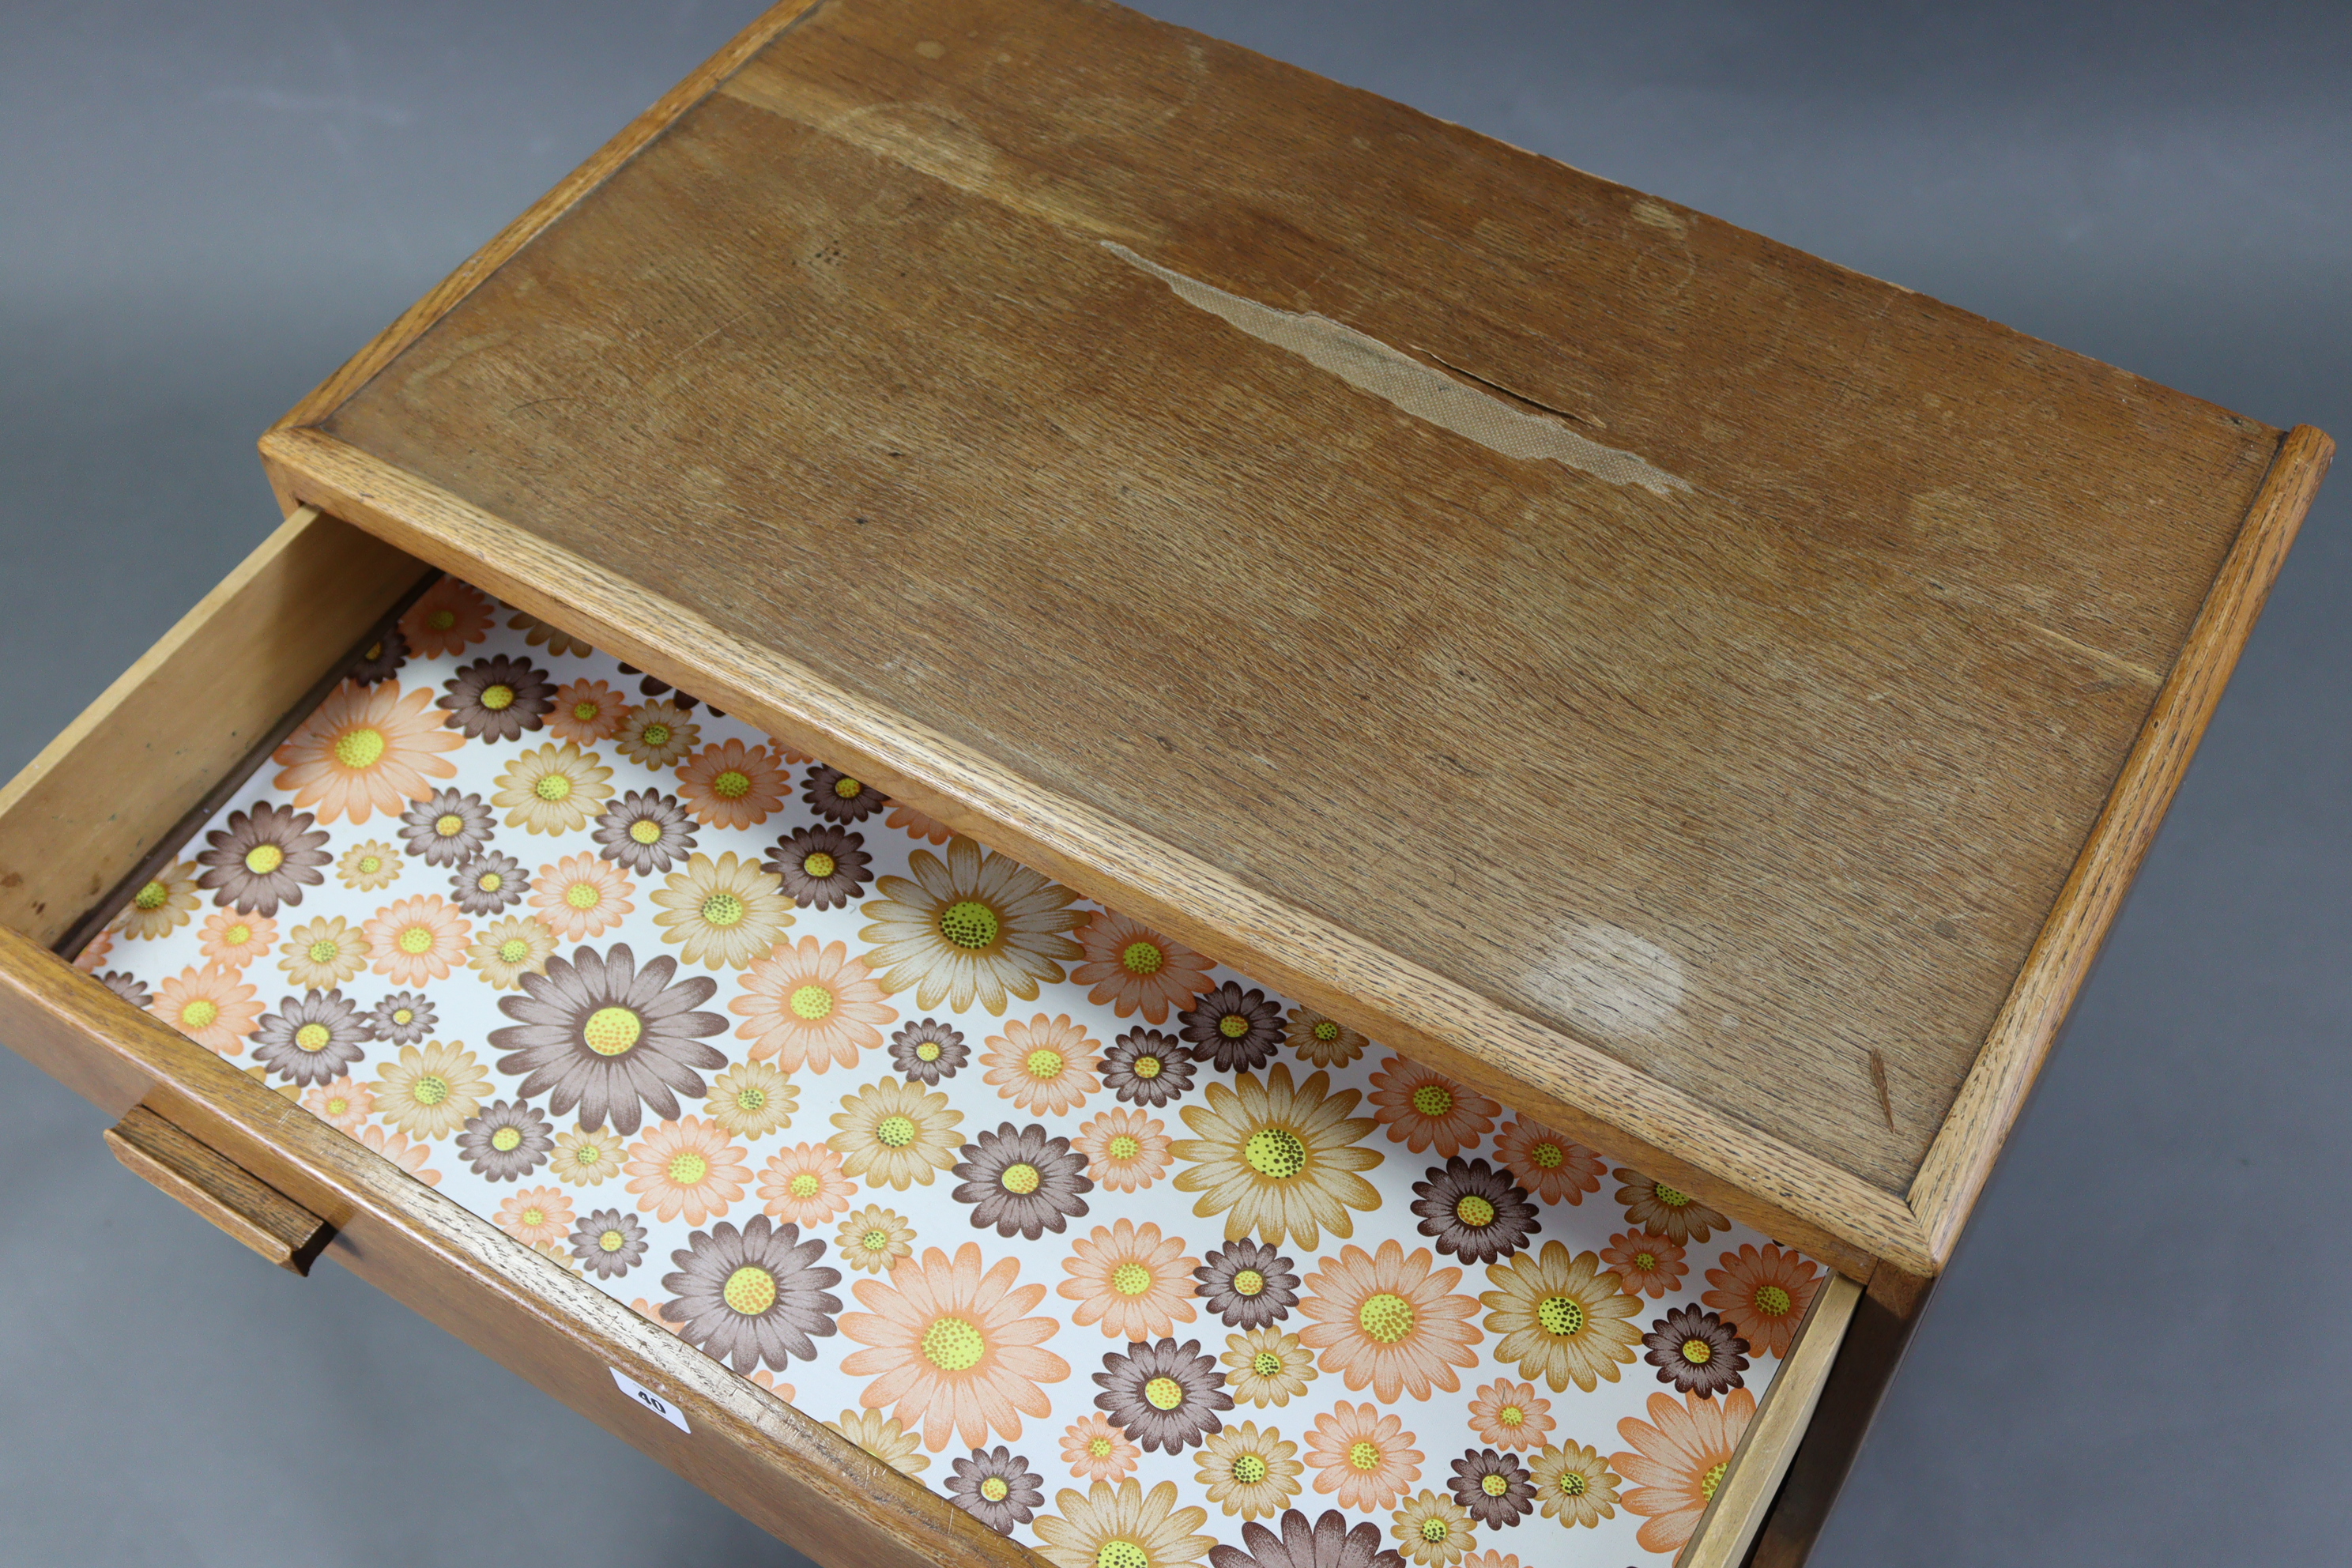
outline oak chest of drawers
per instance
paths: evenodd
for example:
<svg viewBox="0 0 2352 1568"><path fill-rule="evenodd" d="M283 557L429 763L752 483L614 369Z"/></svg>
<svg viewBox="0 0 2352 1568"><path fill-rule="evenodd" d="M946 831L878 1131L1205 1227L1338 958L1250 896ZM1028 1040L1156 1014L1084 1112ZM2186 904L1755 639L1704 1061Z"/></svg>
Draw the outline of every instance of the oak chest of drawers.
<svg viewBox="0 0 2352 1568"><path fill-rule="evenodd" d="M352 1267L825 1563L1493 1564L1801 1557L1907 1318L1943 1262L2197 741L2333 451L1722 224L1189 33L1096 5L793 2L766 16L307 398L261 444L289 521L0 796L0 1027L12 1046L111 1111L123 1161L289 1267Z"/></svg>

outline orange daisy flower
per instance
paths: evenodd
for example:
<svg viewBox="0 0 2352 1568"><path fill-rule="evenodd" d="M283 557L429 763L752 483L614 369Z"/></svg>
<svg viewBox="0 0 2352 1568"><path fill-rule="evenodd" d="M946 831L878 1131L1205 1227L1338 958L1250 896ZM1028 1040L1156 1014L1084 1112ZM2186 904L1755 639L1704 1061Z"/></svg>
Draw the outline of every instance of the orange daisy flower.
<svg viewBox="0 0 2352 1568"><path fill-rule="evenodd" d="M1550 1401L1539 1396L1533 1384L1499 1380L1478 1388L1469 1407L1470 1426L1480 1441L1504 1450L1535 1450L1544 1447L1556 1424L1549 1413Z"/></svg>
<svg viewBox="0 0 2352 1568"><path fill-rule="evenodd" d="M633 882L619 866L593 853L578 853L540 868L529 901L540 912L538 918L564 941L579 942L598 936L617 925L633 910Z"/></svg>
<svg viewBox="0 0 2352 1568"><path fill-rule="evenodd" d="M254 985L243 983L237 972L221 964L212 963L190 968L160 983L149 1009L194 1041L226 1057L242 1054L242 1039L252 1032L264 1007Z"/></svg>
<svg viewBox="0 0 2352 1568"><path fill-rule="evenodd" d="M1041 1014L1026 1024L1007 1022L1003 1035L990 1037L980 1061L988 1069L982 1076L1004 1098L1034 1114L1056 1114L1073 1109L1100 1087L1098 1046L1066 1014L1050 1018Z"/></svg>
<svg viewBox="0 0 2352 1568"><path fill-rule="evenodd" d="M582 679L565 684L553 693L551 709L545 718L546 726L561 738L585 745L610 739L618 732L629 703L624 695L603 681Z"/></svg>
<svg viewBox="0 0 2352 1568"><path fill-rule="evenodd" d="M1173 1144L1161 1121L1132 1108L1118 1107L1102 1111L1081 1126L1072 1141L1073 1146L1087 1157L1088 1173L1105 1191L1139 1192L1152 1185L1166 1171Z"/></svg>
<svg viewBox="0 0 2352 1568"><path fill-rule="evenodd" d="M203 956L226 967L240 971L275 947L278 935L278 922L269 917L239 913L233 910L218 910L206 918L200 929L199 951Z"/></svg>
<svg viewBox="0 0 2352 1568"><path fill-rule="evenodd" d="M1628 1293L1640 1292L1659 1299L1679 1289L1686 1270L1685 1247L1675 1241L1640 1230L1613 1235L1600 1255L1601 1261L1620 1276Z"/></svg>
<svg viewBox="0 0 2352 1568"><path fill-rule="evenodd" d="M404 692L396 680L387 680L373 686L342 685L273 754L280 768L274 787L293 792L293 805L315 809L319 823L365 822L378 810L393 816L433 794L431 780L455 777L457 767L438 754L462 747L465 736L444 726L445 713L432 706L434 689L423 686Z"/></svg>
<svg viewBox="0 0 2352 1568"><path fill-rule="evenodd" d="M1648 1423L1629 1416L1619 1420L1620 1436L1632 1448L1611 1456L1609 1462L1633 1487L1618 1499L1630 1512L1646 1517L1636 1536L1644 1551L1662 1553L1677 1552L1686 1544L1727 1471L1757 1406L1753 1392L1742 1387L1717 1398L1652 1394L1648 1402Z"/></svg>
<svg viewBox="0 0 2352 1568"><path fill-rule="evenodd" d="M1718 1310L1756 1352L1786 1357L1794 1335L1823 1279L1823 1272L1800 1255L1769 1244L1761 1248L1745 1243L1737 1253L1727 1252L1718 1259L1721 1267L1706 1270L1706 1279L1712 1289L1701 1295L1702 1304Z"/></svg>
<svg viewBox="0 0 2352 1568"><path fill-rule="evenodd" d="M415 656L427 658L456 654L488 637L493 616L491 603L477 590L453 577L444 576L424 594L403 616L399 627Z"/></svg>
<svg viewBox="0 0 2352 1568"><path fill-rule="evenodd" d="M721 1215L741 1196L753 1173L741 1162L745 1152L719 1124L694 1116L660 1124L629 1147L624 1169L631 1177L626 1189L638 1196L638 1207L666 1222L683 1215L689 1226L699 1226Z"/></svg>
<svg viewBox="0 0 2352 1568"><path fill-rule="evenodd" d="M110 927L101 931L86 943L73 962L75 968L90 974L98 973L118 942L118 931Z"/></svg>
<svg viewBox="0 0 2352 1568"><path fill-rule="evenodd" d="M1163 1023L1171 1009L1181 1011L1211 986L1208 973L1213 962L1127 917L1099 910L1076 934L1085 950L1085 961L1072 970L1071 981L1094 987L1087 1000L1097 1005L1110 1005L1120 1018L1139 1013L1152 1026Z"/></svg>
<svg viewBox="0 0 2352 1568"><path fill-rule="evenodd" d="M1111 1226L1097 1226L1088 1237L1076 1240L1061 1266L1072 1277L1060 1284L1057 1293L1077 1304L1071 1320L1079 1327L1097 1323L1114 1342L1147 1342L1171 1336L1176 1323L1192 1321L1198 1315L1192 1302L1192 1273L1201 1260L1185 1254L1181 1237L1163 1237L1157 1224L1148 1222L1139 1228L1124 1216Z"/></svg>
<svg viewBox="0 0 2352 1568"><path fill-rule="evenodd" d="M1381 1412L1375 1405L1339 1401L1329 1413L1318 1416L1307 1437L1307 1464L1317 1472L1313 1488L1319 1493L1335 1493L1342 1508L1368 1512L1386 1508L1419 1478L1423 1456L1396 1415Z"/></svg>
<svg viewBox="0 0 2352 1568"><path fill-rule="evenodd" d="M736 1029L737 1037L752 1042L750 1055L754 1060L772 1057L782 1070L824 1073L833 1066L854 1067L861 1051L882 1047L880 1028L899 1016L865 963L838 941L823 945L810 935L791 948L779 944L747 967L730 1009L747 1020Z"/></svg>
<svg viewBox="0 0 2352 1568"><path fill-rule="evenodd" d="M1099 1413L1089 1413L1069 1426L1062 1437L1062 1457L1075 1476L1087 1480L1115 1482L1125 1479L1134 1469L1141 1453L1136 1445Z"/></svg>
<svg viewBox="0 0 2352 1568"><path fill-rule="evenodd" d="M345 1076L305 1091L300 1101L304 1108L346 1134L356 1136L375 1108L373 1090Z"/></svg>
<svg viewBox="0 0 2352 1568"><path fill-rule="evenodd" d="M431 1153L428 1144L413 1142L404 1131L369 1124L357 1132L358 1139L365 1147L391 1161L404 1172L428 1186L437 1186L442 1173L425 1165Z"/></svg>
<svg viewBox="0 0 2352 1568"><path fill-rule="evenodd" d="M1416 1154L1433 1146L1439 1157L1451 1157L1478 1142L1492 1127L1502 1108L1497 1103L1456 1080L1421 1065L1391 1056L1371 1078L1373 1114L1393 1141L1402 1142Z"/></svg>
<svg viewBox="0 0 2352 1568"><path fill-rule="evenodd" d="M843 1314L840 1331L861 1345L840 1363L845 1374L871 1379L860 1399L866 1408L895 1407L892 1414L908 1428L922 1426L926 1446L936 1453L955 1435L967 1448L982 1447L992 1430L1009 1440L1020 1436L1023 1414L1040 1418L1051 1414L1052 1402L1042 1385L1066 1382L1072 1370L1064 1358L1042 1348L1062 1326L1054 1318L1027 1315L1047 1293L1044 1284L1018 1284L1018 1259L1002 1257L983 1272L981 1247L966 1241L951 1258L936 1247L898 1266L887 1281L858 1280L852 1289L867 1311Z"/></svg>
<svg viewBox="0 0 2352 1568"><path fill-rule="evenodd" d="M954 830L944 826L912 807L894 801L885 820L887 826L933 845L943 845L954 837Z"/></svg>
<svg viewBox="0 0 2352 1568"><path fill-rule="evenodd" d="M696 820L714 828L754 827L778 810L792 792L791 779L780 758L764 746L747 747L740 740L731 738L705 747L688 759L677 770L678 795Z"/></svg>
<svg viewBox="0 0 2352 1568"><path fill-rule="evenodd" d="M767 1215L810 1230L845 1212L858 1187L843 1173L840 1156L823 1143L803 1142L773 1152L765 1163L758 1191Z"/></svg>
<svg viewBox="0 0 2352 1568"><path fill-rule="evenodd" d="M1471 1296L1451 1293L1463 1276L1460 1268L1433 1268L1434 1254L1424 1247L1409 1253L1392 1237L1371 1255L1350 1244L1306 1279L1299 1311L1314 1321L1299 1331L1300 1342L1319 1351L1323 1371L1340 1373L1350 1391L1371 1385L1379 1401L1426 1400L1433 1388L1453 1391L1461 1386L1454 1367L1477 1364L1474 1345L1484 1336L1475 1322L1479 1303Z"/></svg>
<svg viewBox="0 0 2352 1568"><path fill-rule="evenodd" d="M1607 1168L1601 1156L1525 1116L1516 1116L1496 1138L1496 1154L1528 1192L1542 1201L1580 1205L1584 1194L1597 1191Z"/></svg>
<svg viewBox="0 0 2352 1568"><path fill-rule="evenodd" d="M546 1245L561 1242L568 1234L574 1221L573 1201L558 1187L541 1186L521 1189L502 1201L494 1220L504 1232L529 1245Z"/></svg>
<svg viewBox="0 0 2352 1568"><path fill-rule="evenodd" d="M445 977L464 962L472 925L454 903L435 893L404 899L383 909L362 927L373 957L373 969L399 986L420 986Z"/></svg>

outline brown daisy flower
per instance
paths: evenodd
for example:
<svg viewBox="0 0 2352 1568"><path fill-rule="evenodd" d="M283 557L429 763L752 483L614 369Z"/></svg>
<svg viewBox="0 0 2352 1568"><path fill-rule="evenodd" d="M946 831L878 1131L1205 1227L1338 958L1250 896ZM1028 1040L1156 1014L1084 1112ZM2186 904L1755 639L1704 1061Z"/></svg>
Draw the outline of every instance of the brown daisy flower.
<svg viewBox="0 0 2352 1568"><path fill-rule="evenodd" d="M1480 1524L1491 1529L1515 1525L1535 1510L1535 1489L1528 1468L1512 1455L1489 1448L1469 1450L1452 1462L1451 1496Z"/></svg>
<svg viewBox="0 0 2352 1568"><path fill-rule="evenodd" d="M1196 1074L1188 1048L1173 1037L1156 1030L1136 1029L1120 1036L1103 1058L1102 1080L1121 1101L1155 1108L1161 1107L1181 1097L1191 1086Z"/></svg>
<svg viewBox="0 0 2352 1568"><path fill-rule="evenodd" d="M783 837L761 867L780 879L786 892L802 907L822 910L845 907L864 892L872 859L865 850L863 836L836 826L823 826L799 830Z"/></svg>
<svg viewBox="0 0 2352 1568"><path fill-rule="evenodd" d="M1192 1045L1194 1059L1213 1063L1220 1071L1232 1072L1258 1069L1271 1060L1283 1036L1280 1010L1263 992L1228 982L1200 998L1195 1005L1180 1016L1180 1036Z"/></svg>
<svg viewBox="0 0 2352 1568"><path fill-rule="evenodd" d="M403 836L410 851L421 857L428 866L454 867L485 849L493 836L492 813L478 795L445 788L407 809L401 817Z"/></svg>
<svg viewBox="0 0 2352 1568"><path fill-rule="evenodd" d="M1255 1239L1242 1238L1211 1251L1195 1273L1201 1297L1228 1328L1256 1329L1279 1321L1297 1304L1300 1280L1294 1260Z"/></svg>
<svg viewBox="0 0 2352 1568"><path fill-rule="evenodd" d="M844 825L859 822L887 806L887 799L872 787L831 767L820 764L811 769L802 796L820 818Z"/></svg>
<svg viewBox="0 0 2352 1568"><path fill-rule="evenodd" d="M1658 1370L1659 1381L1672 1384L1678 1392L1707 1398L1741 1384L1748 1363L1748 1345L1716 1312L1686 1308L1670 1310L1643 1337L1644 1360Z"/></svg>
<svg viewBox="0 0 2352 1568"><path fill-rule="evenodd" d="M949 1500L1001 1534L1010 1535L1015 1524L1027 1523L1043 1505L1044 1478L1031 1469L1029 1462L1001 1445L990 1451L973 1450L969 1458L955 1458L945 1485Z"/></svg>
<svg viewBox="0 0 2352 1568"><path fill-rule="evenodd" d="M1339 1510L1328 1510L1311 1521L1306 1512L1292 1508L1281 1514L1279 1534L1263 1524L1249 1521L1241 1528L1242 1547L1221 1543L1210 1549L1210 1568L1405 1568L1403 1557L1383 1545L1380 1527L1373 1522L1352 1521Z"/></svg>
<svg viewBox="0 0 2352 1568"><path fill-rule="evenodd" d="M642 876L667 871L690 856L698 838L690 818L680 803L654 790L632 791L609 804L600 816L593 836L602 856Z"/></svg>
<svg viewBox="0 0 2352 1568"><path fill-rule="evenodd" d="M665 1121L679 1117L678 1094L701 1099L707 1092L702 1072L726 1066L725 1054L700 1041L727 1028L722 1015L696 1010L717 988L707 975L675 981L677 961L665 953L640 967L627 944L616 944L601 955L584 945L570 959L550 958L544 973L519 975L525 995L500 997L499 1009L518 1023L491 1032L489 1045L509 1053L496 1064L501 1072L526 1076L518 1091L527 1100L544 1094L554 1115L568 1115L577 1107L582 1126L592 1131L609 1121L616 1131L634 1134L641 1121L641 1106L650 1106Z"/></svg>
<svg viewBox="0 0 2352 1568"><path fill-rule="evenodd" d="M1049 1137L1045 1127L1034 1122L1023 1129L1008 1121L992 1132L983 1132L961 1149L952 1173L961 1180L951 1194L955 1201L973 1205L972 1225L980 1229L993 1226L1003 1237L1019 1234L1034 1242L1045 1231L1064 1232L1068 1219L1089 1212L1084 1194L1096 1185L1085 1173L1085 1158L1073 1151L1067 1137Z"/></svg>
<svg viewBox="0 0 2352 1568"><path fill-rule="evenodd" d="M465 1121L457 1139L457 1151L478 1175L493 1182L520 1179L547 1161L553 1148L554 1126L524 1101L519 1100L491 1102Z"/></svg>
<svg viewBox="0 0 2352 1568"><path fill-rule="evenodd" d="M1465 1263L1488 1263L1519 1250L1540 1226L1535 1205L1515 1183L1483 1159L1465 1161L1456 1155L1412 1186L1417 1198L1411 1210L1420 1217L1419 1232L1435 1239L1437 1250L1459 1257Z"/></svg>
<svg viewBox="0 0 2352 1568"><path fill-rule="evenodd" d="M197 885L215 893L217 902L247 914L275 915L281 905L299 904L303 887L324 883L322 868L334 858L322 847L330 834L315 826L313 815L259 801L247 810L231 813L225 826L206 833L207 848L196 857L204 869Z"/></svg>
<svg viewBox="0 0 2352 1568"><path fill-rule="evenodd" d="M834 1336L843 1301L830 1290L842 1280L838 1270L820 1264L824 1244L814 1238L802 1240L795 1225L774 1225L762 1214L751 1218L739 1232L731 1222L720 1221L709 1231L690 1234L688 1247L672 1254L678 1270L663 1278L663 1288L676 1298L660 1307L662 1318L679 1326L680 1337L746 1375L761 1363L782 1372L792 1359L814 1360L814 1339Z"/></svg>
<svg viewBox="0 0 2352 1568"><path fill-rule="evenodd" d="M1094 1401L1113 1423L1147 1451L1160 1449L1172 1455L1200 1444L1223 1425L1218 1413L1234 1408L1213 1355L1203 1354L1199 1342L1162 1339L1151 1344L1131 1343L1126 1353L1108 1352L1104 1357L1105 1371L1092 1375L1102 1391Z"/></svg>
<svg viewBox="0 0 2352 1568"><path fill-rule="evenodd" d="M890 1037L888 1050L893 1064L901 1074L912 1080L931 1086L952 1077L970 1058L970 1050L962 1032L945 1023L928 1017L897 1030Z"/></svg>
<svg viewBox="0 0 2352 1568"><path fill-rule="evenodd" d="M545 673L527 661L500 656L479 659L460 668L445 685L445 693L435 705L451 713L453 725L467 737L488 742L513 741L527 731L540 730L553 704L553 685Z"/></svg>
<svg viewBox="0 0 2352 1568"><path fill-rule="evenodd" d="M395 626L363 650L346 672L345 679L355 685L372 686L391 679L406 662L410 652L407 639Z"/></svg>
<svg viewBox="0 0 2352 1568"><path fill-rule="evenodd" d="M358 1062L373 1032L369 1020L339 990L309 990L301 998L289 997L281 1002L278 1012L262 1014L252 1038L255 1061L296 1084L308 1086L331 1082Z"/></svg>

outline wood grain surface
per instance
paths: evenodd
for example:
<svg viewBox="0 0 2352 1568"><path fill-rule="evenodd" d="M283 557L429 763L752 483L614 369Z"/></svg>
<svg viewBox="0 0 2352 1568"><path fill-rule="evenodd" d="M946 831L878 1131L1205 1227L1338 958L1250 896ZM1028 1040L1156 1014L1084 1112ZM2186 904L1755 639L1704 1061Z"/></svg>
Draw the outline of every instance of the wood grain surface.
<svg viewBox="0 0 2352 1568"><path fill-rule="evenodd" d="M426 569L389 544L346 523L301 509L290 517L114 682L0 792L0 922L46 943L54 941L149 856L316 684L320 675L409 589Z"/></svg>
<svg viewBox="0 0 2352 1568"><path fill-rule="evenodd" d="M2186 750L2140 742L2177 665L2227 667L2268 577L2217 577L2281 446L2278 431L1658 200L1118 7L1034 0L834 0L759 31L541 207L296 414L269 448L283 497L331 499L305 460L354 450L463 504L426 521L362 497L347 514L374 529L489 517L651 604L689 608L705 647L655 636L646 666L803 671L768 709L908 797L1408 1049L1567 1117L1562 1128L1625 1157L1680 1161L1856 1249L1933 1272L2115 903L2063 896L2116 796L2163 803ZM817 716L826 692L894 722L904 747L862 751ZM1531 420L1558 426L1555 458L1502 437ZM1491 421L1428 389L1434 374L1494 402Z"/></svg>
<svg viewBox="0 0 2352 1568"><path fill-rule="evenodd" d="M121 1163L274 1265L304 1276L332 1234L327 1223L144 1106L134 1106L115 1127L107 1129L101 1136Z"/></svg>

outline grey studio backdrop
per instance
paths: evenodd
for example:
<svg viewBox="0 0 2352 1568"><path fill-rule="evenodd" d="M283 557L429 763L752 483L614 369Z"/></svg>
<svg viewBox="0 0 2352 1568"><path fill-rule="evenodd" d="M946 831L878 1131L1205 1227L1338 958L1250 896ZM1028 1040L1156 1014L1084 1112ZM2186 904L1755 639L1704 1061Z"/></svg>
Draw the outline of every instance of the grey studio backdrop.
<svg viewBox="0 0 2352 1568"><path fill-rule="evenodd" d="M2352 1345L2339 1317L2352 1276L2352 472L2323 494L2105 956L1979 1208L1815 1558L1820 1564L2318 1563L2344 1560ZM11 691L0 769L20 766L273 524L252 440L272 417L751 16L751 1L14 3L0 27L0 648ZM1148 9L1741 224L2280 425L2305 419L2352 437L2343 376L2352 342L2352 7L2147 5L1286 4L1152 0ZM330 1264L306 1282L275 1271L114 1166L94 1111L13 1056L0 1053L0 1563L417 1565L503 1558L685 1568L799 1561L728 1510ZM1539 1522L1495 1543L1544 1563Z"/></svg>

